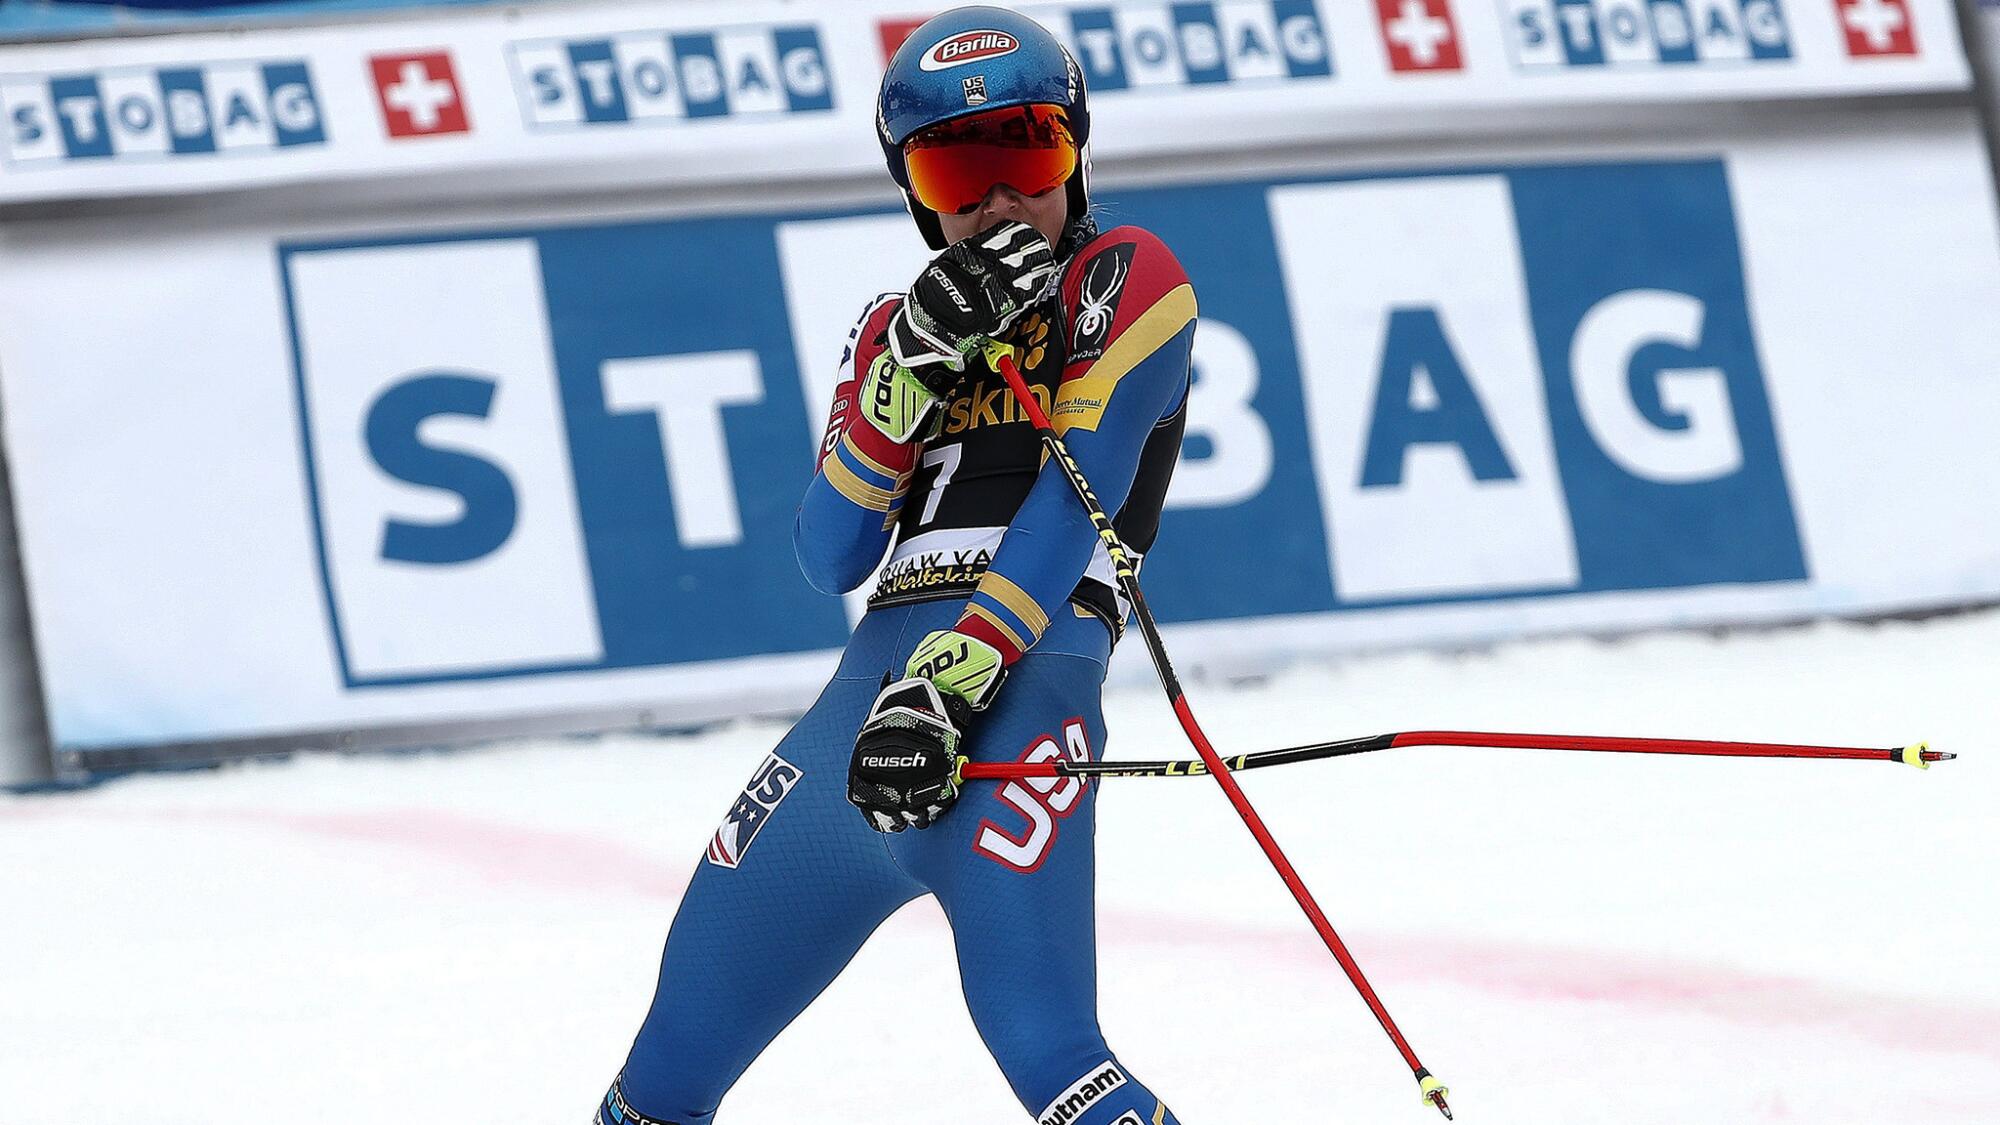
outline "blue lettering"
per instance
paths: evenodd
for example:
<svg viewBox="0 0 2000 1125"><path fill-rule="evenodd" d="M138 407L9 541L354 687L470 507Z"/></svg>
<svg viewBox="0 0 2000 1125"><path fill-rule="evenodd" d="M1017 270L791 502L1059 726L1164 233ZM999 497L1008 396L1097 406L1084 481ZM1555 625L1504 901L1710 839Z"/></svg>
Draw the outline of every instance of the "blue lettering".
<svg viewBox="0 0 2000 1125"><path fill-rule="evenodd" d="M754 59L746 58L743 62L735 87L738 92L754 89L769 91L772 87L772 81L760 71Z"/></svg>
<svg viewBox="0 0 2000 1125"><path fill-rule="evenodd" d="M610 40L570 42L567 48L571 69L581 94L585 119L591 123L629 121L623 84Z"/></svg>
<svg viewBox="0 0 2000 1125"><path fill-rule="evenodd" d="M1673 64L1697 62L1699 57L1695 47L1693 20L1689 14L1684 0L1652 0L1649 10L1660 62Z"/></svg>
<svg viewBox="0 0 2000 1125"><path fill-rule="evenodd" d="M678 68L678 77L685 104L686 115L691 118L728 115L731 111L726 86L730 79L722 65L715 36L709 33L672 35L669 40Z"/></svg>
<svg viewBox="0 0 2000 1125"><path fill-rule="evenodd" d="M12 117L15 127L16 144L23 144L38 140L46 134L46 126L41 122L32 105L20 105L14 109Z"/></svg>
<svg viewBox="0 0 2000 1125"><path fill-rule="evenodd" d="M72 158L110 158L114 152L97 79L93 76L79 75L52 79L49 84L50 97L57 115L56 126L60 130L65 154Z"/></svg>
<svg viewBox="0 0 2000 1125"><path fill-rule="evenodd" d="M1239 40L1234 49L1234 57L1240 60L1253 56L1273 57L1275 53L1274 45L1266 42L1259 37L1255 28L1246 24L1242 29Z"/></svg>
<svg viewBox="0 0 2000 1125"><path fill-rule="evenodd" d="M224 129L230 129L244 123L254 126L261 120L245 95L240 91L232 94L227 103L224 119Z"/></svg>
<svg viewBox="0 0 2000 1125"><path fill-rule="evenodd" d="M766 805L775 805L786 796L788 787L799 778L799 773L794 769L784 765L773 763L771 768L759 779L754 795L756 799Z"/></svg>
<svg viewBox="0 0 2000 1125"><path fill-rule="evenodd" d="M1277 26L1280 47L1286 59L1288 75L1294 78L1313 76L1330 77L1332 73L1331 53L1313 0L1272 0L1272 13Z"/></svg>
<svg viewBox="0 0 2000 1125"><path fill-rule="evenodd" d="M324 143L326 135L306 64L301 63L267 64L262 68L275 141L280 147Z"/></svg>
<svg viewBox="0 0 2000 1125"><path fill-rule="evenodd" d="M1760 59L1788 59L1791 55L1788 30L1782 10L1774 0L1742 0L1743 30L1749 41L1753 57Z"/></svg>
<svg viewBox="0 0 2000 1125"><path fill-rule="evenodd" d="M1523 10L1517 14L1517 23L1523 45L1527 47L1539 47L1546 43L1550 36L1550 29L1544 21L1540 12L1533 10Z"/></svg>
<svg viewBox="0 0 2000 1125"><path fill-rule="evenodd" d="M455 415L482 420L488 418L498 385L491 377L445 372L427 372L386 389L368 409L364 438L377 465L388 475L411 484L451 492L460 497L464 509L456 519L441 523L419 523L390 518L385 525L380 552L385 560L434 565L462 564L490 555L509 539L517 523L518 505L516 489L503 467L475 454L423 444L419 430L428 418Z"/></svg>
<svg viewBox="0 0 2000 1125"><path fill-rule="evenodd" d="M1516 475L1434 307L1392 309L1384 337L1383 354L1360 483L1363 488L1401 485L1408 448L1421 444L1458 445L1475 479L1483 481L1514 479ZM1435 401L1422 405L1411 402L1417 370L1427 373Z"/></svg>
<svg viewBox="0 0 2000 1125"><path fill-rule="evenodd" d="M778 28L773 33L773 42L779 56L779 74L785 89L788 109L794 112L831 109L833 105L832 86L824 64L816 31L810 27Z"/></svg>
<svg viewBox="0 0 2000 1125"><path fill-rule="evenodd" d="M1721 39L1732 42L1738 38L1736 29L1725 17L1721 8L1710 8L1707 24L1703 32L1704 38L1708 40Z"/></svg>
<svg viewBox="0 0 2000 1125"><path fill-rule="evenodd" d="M204 74L192 68L160 70L158 79L163 99L163 115L173 151L177 153L212 153L217 149L212 131Z"/></svg>
<svg viewBox="0 0 2000 1125"><path fill-rule="evenodd" d="M668 88L669 80L664 64L656 59L642 59L635 64L631 73L631 84L648 97L658 98L664 95Z"/></svg>
<svg viewBox="0 0 2000 1125"><path fill-rule="evenodd" d="M1590 0L1556 0L1555 13L1566 59L1569 65L1602 65L1606 61L1596 22L1596 12Z"/></svg>
<svg viewBox="0 0 2000 1125"><path fill-rule="evenodd" d="M1615 8L1608 13L1607 20L1612 37L1622 43L1630 44L1639 42L1643 37L1638 13L1630 8Z"/></svg>
<svg viewBox="0 0 2000 1125"><path fill-rule="evenodd" d="M530 73L529 78L534 90L534 97L537 104L547 106L555 104L562 99L563 91L559 81L557 68L550 66L536 67Z"/></svg>
<svg viewBox="0 0 2000 1125"><path fill-rule="evenodd" d="M155 119L154 108L144 99L136 95L127 97L118 102L117 113L120 122L132 133L143 133L151 128Z"/></svg>
<svg viewBox="0 0 2000 1125"><path fill-rule="evenodd" d="M1173 5L1171 9L1180 45L1180 53L1190 83L1224 83L1230 79L1224 56L1224 44L1212 3L1181 2Z"/></svg>
<svg viewBox="0 0 2000 1125"><path fill-rule="evenodd" d="M1109 8L1074 8L1070 14L1072 41L1078 50L1077 59L1085 74L1087 84L1092 91L1127 88L1130 84L1120 38Z"/></svg>
<svg viewBox="0 0 2000 1125"><path fill-rule="evenodd" d="M1169 45L1164 35L1154 29L1142 29L1134 35L1132 42L1135 53L1141 61L1151 65L1158 65L1167 59L1169 52Z"/></svg>

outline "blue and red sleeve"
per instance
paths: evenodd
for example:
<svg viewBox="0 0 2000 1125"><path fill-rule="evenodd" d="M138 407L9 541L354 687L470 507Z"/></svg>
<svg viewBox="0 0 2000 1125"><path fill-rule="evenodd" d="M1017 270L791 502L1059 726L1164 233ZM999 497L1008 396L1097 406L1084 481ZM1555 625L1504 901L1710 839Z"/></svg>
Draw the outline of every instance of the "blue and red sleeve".
<svg viewBox="0 0 2000 1125"><path fill-rule="evenodd" d="M1180 407L1188 390L1197 308L1193 289L1181 265L1161 241L1145 230L1127 225L1099 235L1073 258L1062 281L1069 356L1050 411L1052 422L1108 513L1117 513L1129 494L1148 436ZM1095 530L1058 466L1045 463L956 627L995 646L1009 664L1018 659L1047 630L1052 612L1069 612L1065 604L1083 576L1098 541Z"/></svg>
<svg viewBox="0 0 2000 1125"><path fill-rule="evenodd" d="M889 542L922 443L894 443L858 416L857 399L869 367L886 347L886 325L901 301L900 295L886 294L872 302L851 333L842 360L828 425L820 447L817 469L798 510L793 535L796 556L808 582L823 593L844 593L864 582L881 560Z"/></svg>

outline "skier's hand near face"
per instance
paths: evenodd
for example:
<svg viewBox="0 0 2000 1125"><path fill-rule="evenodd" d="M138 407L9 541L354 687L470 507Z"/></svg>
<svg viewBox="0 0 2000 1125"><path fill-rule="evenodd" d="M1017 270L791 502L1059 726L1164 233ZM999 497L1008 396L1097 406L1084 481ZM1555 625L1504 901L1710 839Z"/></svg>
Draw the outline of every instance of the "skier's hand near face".
<svg viewBox="0 0 2000 1125"><path fill-rule="evenodd" d="M889 329L891 351L898 363L915 371L940 368L955 374L992 338L1004 331L1038 296L1056 268L1055 253L1041 233L1026 223L1010 219L951 245L931 261L917 278ZM941 372L936 374L937 394L947 394L956 380L947 382Z"/></svg>

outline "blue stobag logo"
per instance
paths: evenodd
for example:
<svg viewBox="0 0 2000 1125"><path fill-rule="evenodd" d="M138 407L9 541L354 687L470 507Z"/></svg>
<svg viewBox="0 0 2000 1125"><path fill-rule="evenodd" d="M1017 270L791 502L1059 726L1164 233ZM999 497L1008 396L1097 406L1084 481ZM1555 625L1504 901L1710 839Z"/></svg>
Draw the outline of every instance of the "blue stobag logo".
<svg viewBox="0 0 2000 1125"><path fill-rule="evenodd" d="M5 110L6 158L13 165L80 160L168 158L322 145L327 139L324 117L308 64L302 60L219 63L164 68L128 67L48 75L0 75L0 110Z"/></svg>
<svg viewBox="0 0 2000 1125"><path fill-rule="evenodd" d="M1202 297L1185 446L1145 582L1162 619L1182 622L1804 581L1808 573L1752 320L1726 165L1697 161L1494 168L1141 190L1118 196L1119 218L1157 232L1186 267ZM333 647L349 687L675 665L838 648L850 631L842 605L807 586L794 559L791 523L812 470L834 362L851 317L899 273L890 239L922 261L906 217L886 214L692 219L280 247L312 519Z"/></svg>
<svg viewBox="0 0 2000 1125"><path fill-rule="evenodd" d="M1159 86L1169 87L1329 78L1334 74L1333 50L1314 0L1195 0L1187 2L1029 8L1023 10L1057 32L1078 60L1092 95Z"/></svg>
<svg viewBox="0 0 2000 1125"><path fill-rule="evenodd" d="M1530 0L1503 0L1511 55L1519 68L1655 66L1780 62L1792 59L1793 53L1783 0Z"/></svg>
<svg viewBox="0 0 2000 1125"><path fill-rule="evenodd" d="M510 42L508 51L525 122L531 127L684 122L692 120L822 112L835 108L834 86L817 27L808 25L744 26L707 30L641 31L590 39L544 39Z"/></svg>
<svg viewBox="0 0 2000 1125"><path fill-rule="evenodd" d="M791 517L812 471L819 419L809 419L783 301L773 221L761 218L544 230L521 235L280 246L322 580L342 676L353 687L602 668L653 666L839 647L849 630L841 607L814 592L801 577L791 546Z"/></svg>
<svg viewBox="0 0 2000 1125"><path fill-rule="evenodd" d="M1808 576L1749 311L1729 181L1721 161L1523 168L1139 193L1121 200L1121 217L1156 230L1202 287L1196 389L1179 477L1214 495L1169 503L1146 579L1163 617L1191 620L1601 592L1798 581ZM1190 544L1255 544L1234 567L1210 550L1175 550ZM1246 283L1245 274L1282 277L1289 308L1269 308L1277 283Z"/></svg>

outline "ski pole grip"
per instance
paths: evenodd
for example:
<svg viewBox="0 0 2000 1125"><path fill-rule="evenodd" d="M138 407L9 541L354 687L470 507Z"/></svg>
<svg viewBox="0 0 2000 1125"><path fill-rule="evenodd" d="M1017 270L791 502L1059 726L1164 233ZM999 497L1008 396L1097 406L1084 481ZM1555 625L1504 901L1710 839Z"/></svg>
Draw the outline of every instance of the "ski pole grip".
<svg viewBox="0 0 2000 1125"><path fill-rule="evenodd" d="M984 763L967 761L961 768L960 775L965 780L1020 780L1024 779L1062 776L1054 762L1006 762Z"/></svg>
<svg viewBox="0 0 2000 1125"><path fill-rule="evenodd" d="M1037 430L1045 431L1053 428L1050 420L1027 386L1011 355L1002 354L998 358L999 371L1020 404Z"/></svg>
<svg viewBox="0 0 2000 1125"><path fill-rule="evenodd" d="M958 770L958 776L967 781L1025 781L1031 777L1062 777L1062 769L1058 769L1055 763L967 763Z"/></svg>

